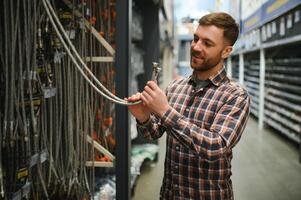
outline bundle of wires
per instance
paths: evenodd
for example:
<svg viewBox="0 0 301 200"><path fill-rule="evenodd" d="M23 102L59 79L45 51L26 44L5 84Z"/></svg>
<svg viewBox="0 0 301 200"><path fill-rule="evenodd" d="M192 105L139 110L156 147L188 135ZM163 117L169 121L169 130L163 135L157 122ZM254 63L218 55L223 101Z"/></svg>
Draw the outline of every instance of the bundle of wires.
<svg viewBox="0 0 301 200"><path fill-rule="evenodd" d="M116 96L107 89L95 76L87 66L78 53L69 38L61 23L56 14L51 4L48 0L42 0L44 7L52 25L57 34L57 35L64 47L68 55L71 59L74 64L81 74L94 90L102 96L115 103L118 104L127 106L134 105L141 103L141 101L133 102L127 102L127 101ZM102 90L99 89L89 78L85 73L81 66L80 65L80 63L83 67ZM78 59L79 63L77 61Z"/></svg>

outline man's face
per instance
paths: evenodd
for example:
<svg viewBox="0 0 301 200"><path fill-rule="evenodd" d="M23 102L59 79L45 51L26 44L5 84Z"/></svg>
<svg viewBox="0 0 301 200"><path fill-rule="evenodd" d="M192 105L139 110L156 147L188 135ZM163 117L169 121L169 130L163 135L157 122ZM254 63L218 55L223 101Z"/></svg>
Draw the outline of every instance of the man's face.
<svg viewBox="0 0 301 200"><path fill-rule="evenodd" d="M224 59L228 56L232 49L228 41L225 41L223 34L224 30L215 26L211 25L209 26L198 26L198 27L194 34L194 38L191 44L191 66L193 70L200 71L206 71L214 67ZM229 53L229 48L231 49Z"/></svg>

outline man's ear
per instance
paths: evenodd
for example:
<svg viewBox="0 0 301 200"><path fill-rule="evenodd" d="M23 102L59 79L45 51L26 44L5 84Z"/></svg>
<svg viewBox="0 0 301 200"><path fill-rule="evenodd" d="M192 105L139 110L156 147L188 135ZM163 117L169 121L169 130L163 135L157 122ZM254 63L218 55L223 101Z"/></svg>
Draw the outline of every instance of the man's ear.
<svg viewBox="0 0 301 200"><path fill-rule="evenodd" d="M229 57L229 56L232 51L233 47L231 46L226 46L223 51L222 54L222 58L225 59L228 57Z"/></svg>

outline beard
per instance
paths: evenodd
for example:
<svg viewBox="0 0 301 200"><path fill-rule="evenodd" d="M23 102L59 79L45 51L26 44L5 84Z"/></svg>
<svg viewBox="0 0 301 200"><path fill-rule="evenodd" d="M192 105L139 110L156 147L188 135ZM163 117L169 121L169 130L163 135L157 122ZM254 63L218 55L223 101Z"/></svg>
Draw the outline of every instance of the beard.
<svg viewBox="0 0 301 200"><path fill-rule="evenodd" d="M202 72L207 71L213 68L221 62L222 58L220 53L216 56L212 58L206 58L205 56L201 56L197 53L192 52L191 55L191 68L196 71L200 71ZM196 56L197 58L194 57Z"/></svg>

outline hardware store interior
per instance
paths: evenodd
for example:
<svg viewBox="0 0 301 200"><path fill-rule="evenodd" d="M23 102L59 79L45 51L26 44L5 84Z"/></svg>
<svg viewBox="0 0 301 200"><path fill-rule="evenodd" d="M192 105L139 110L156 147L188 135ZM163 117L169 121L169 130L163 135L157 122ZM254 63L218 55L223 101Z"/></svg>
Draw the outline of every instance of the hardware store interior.
<svg viewBox="0 0 301 200"><path fill-rule="evenodd" d="M0 86L0 199L11 200L33 199L110 200L203 199L276 200L301 200L301 0L293 0L135 0L1 0L0 5ZM131 114L130 109L140 104L146 106L143 98L137 102L126 99L132 95L145 90L151 80L163 91L175 80L187 79L192 74L193 46L201 17L220 12L229 14L239 26L239 36L230 54L224 61L223 69L231 80L244 89L250 98L249 113L243 133L233 147L233 157L231 164L232 197L211 195L207 196L200 191L200 196L184 196L199 188L189 188L189 192L164 198L160 192L162 183L169 181L164 176L168 159L169 137L177 141L177 134L166 131L159 139L151 140L143 135L137 126L146 126ZM152 117L159 117L154 110Z"/></svg>

